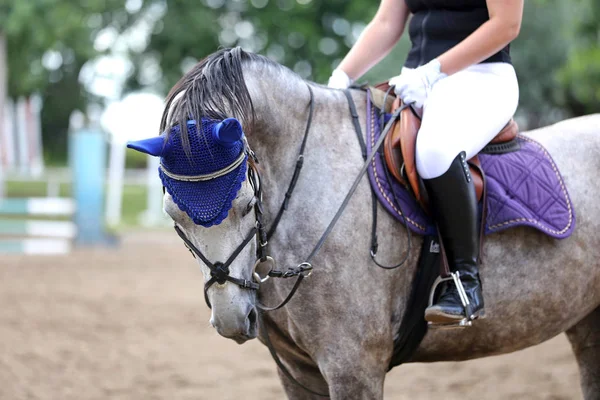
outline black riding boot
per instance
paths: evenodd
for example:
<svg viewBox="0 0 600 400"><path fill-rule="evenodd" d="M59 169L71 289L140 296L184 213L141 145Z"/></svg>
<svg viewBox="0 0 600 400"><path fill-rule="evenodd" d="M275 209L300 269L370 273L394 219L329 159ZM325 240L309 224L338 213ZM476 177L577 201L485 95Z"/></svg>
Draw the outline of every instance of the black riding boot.
<svg viewBox="0 0 600 400"><path fill-rule="evenodd" d="M458 271L469 302L470 314L473 319L484 315L484 304L478 270L479 246L479 237L477 216L478 212L475 188L470 175L465 157L465 152L461 152L453 161L448 171L439 177L433 179L423 180L429 196L429 202L437 222L446 252L451 272ZM456 323L466 317L465 310L454 282L450 281L444 284L443 290L436 304L426 309L425 314L425 319L433 324L449 324Z"/></svg>

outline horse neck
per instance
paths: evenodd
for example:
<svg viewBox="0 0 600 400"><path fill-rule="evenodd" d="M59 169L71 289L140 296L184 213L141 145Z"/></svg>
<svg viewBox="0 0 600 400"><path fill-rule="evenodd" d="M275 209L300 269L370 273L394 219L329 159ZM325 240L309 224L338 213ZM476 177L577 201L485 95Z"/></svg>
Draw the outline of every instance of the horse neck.
<svg viewBox="0 0 600 400"><path fill-rule="evenodd" d="M347 118L347 105L344 95L338 91L332 91L320 86L305 82L287 70L281 69L268 74L263 70L253 75L245 71L247 85L251 94L256 114L255 125L249 141L260 160L260 169L267 192L265 202L269 214L276 212L289 185L298 157L309 119L310 94L308 84L313 89L313 117L310 125L307 152L328 151L326 144L314 146L319 139L315 137L324 131L330 131L329 121Z"/></svg>

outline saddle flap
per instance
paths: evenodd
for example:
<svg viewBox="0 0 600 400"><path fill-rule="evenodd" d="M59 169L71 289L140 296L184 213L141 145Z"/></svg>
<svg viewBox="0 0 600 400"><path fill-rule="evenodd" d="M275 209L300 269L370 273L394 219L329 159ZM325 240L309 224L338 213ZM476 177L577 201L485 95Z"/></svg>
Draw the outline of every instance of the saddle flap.
<svg viewBox="0 0 600 400"><path fill-rule="evenodd" d="M397 120L392 127L390 132L386 137L384 141L384 155L388 169L396 180L406 186L408 184L401 173L402 166L404 163L403 155L401 149L401 133L402 127L401 123ZM401 102L399 98L395 98L392 105L392 109L396 109L401 106Z"/></svg>
<svg viewBox="0 0 600 400"><path fill-rule="evenodd" d="M408 107L401 112L400 126L400 145L404 163L404 170L411 187L416 198L419 203L423 204L420 187L418 173L416 167L416 160L415 156L417 135L421 125L421 121L420 120L413 111L411 107Z"/></svg>
<svg viewBox="0 0 600 400"><path fill-rule="evenodd" d="M415 158L416 142L417 135L420 127L420 120L410 107L403 110L398 121L394 122L391 131L385 139L384 144L384 157L389 170L394 177L396 179L405 186L410 186L415 197L425 208L426 206L423 200L420 182L416 168ZM399 98L395 98L391 110L395 110L403 105Z"/></svg>

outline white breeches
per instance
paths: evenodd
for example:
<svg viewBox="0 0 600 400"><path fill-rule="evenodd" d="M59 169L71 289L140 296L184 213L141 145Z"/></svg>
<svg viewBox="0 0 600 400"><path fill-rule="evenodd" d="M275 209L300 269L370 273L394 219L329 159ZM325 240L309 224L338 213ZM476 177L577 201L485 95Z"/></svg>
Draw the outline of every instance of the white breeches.
<svg viewBox="0 0 600 400"><path fill-rule="evenodd" d="M423 107L423 118L416 144L416 164L418 172L423 179L436 178L447 171L451 163L461 151L465 151L468 159L474 156L494 138L516 112L519 96L518 82L513 66L507 63L486 63L474 65L436 82Z"/></svg>

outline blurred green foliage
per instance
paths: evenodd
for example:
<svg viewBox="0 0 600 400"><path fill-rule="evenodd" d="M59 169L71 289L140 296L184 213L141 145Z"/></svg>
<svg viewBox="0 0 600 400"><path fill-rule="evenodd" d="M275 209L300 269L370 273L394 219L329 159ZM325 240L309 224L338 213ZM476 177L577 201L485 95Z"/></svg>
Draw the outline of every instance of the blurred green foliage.
<svg viewBox="0 0 600 400"><path fill-rule="evenodd" d="M100 54L94 47L94 38L106 27L111 26L119 32L124 32L137 18L124 10L124 0L0 0L0 32L6 36L7 42L8 76L8 92L12 99L37 93L41 94L43 103L42 116L42 127L45 156L50 161L66 162L67 137L71 112L77 109L85 111L87 102L92 98L83 88L79 78L81 70L87 62Z"/></svg>
<svg viewBox="0 0 600 400"><path fill-rule="evenodd" d="M127 72L127 89L149 88L165 93L193 64L219 47L239 46L265 55L291 68L305 78L323 83L379 7L377 1L316 0L0 0L0 32L8 37L9 92L12 97L38 92L43 96L43 133L47 152L60 160L65 160L68 117L74 109L84 110L88 103L103 103L83 90L80 75L85 65L101 55L115 52L111 47L99 49L94 43L98 36L108 31L118 35L131 33L134 29L145 28L148 36L124 51L132 62ZM527 0L521 34L512 46L513 59L521 84L520 114L530 128L550 123L563 118L597 112L600 108L600 2L596 0ZM409 46L406 34L392 53L362 79L371 82L381 81L399 73Z"/></svg>
<svg viewBox="0 0 600 400"><path fill-rule="evenodd" d="M573 11L573 17L570 21L574 29L567 62L560 69L557 75L564 92L564 99L562 106L570 109L573 114L581 115L600 111L600 1L596 0L585 1L577 0L571 7L577 4Z"/></svg>
<svg viewBox="0 0 600 400"><path fill-rule="evenodd" d="M126 160L125 167L135 169L142 169L146 168L147 160L149 156L143 153L136 151L126 151Z"/></svg>

